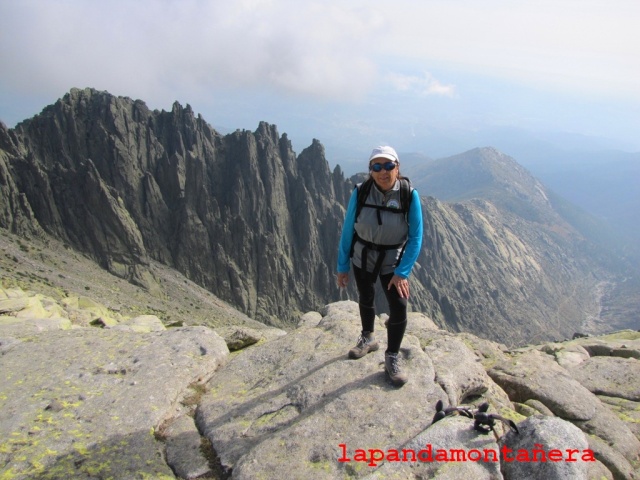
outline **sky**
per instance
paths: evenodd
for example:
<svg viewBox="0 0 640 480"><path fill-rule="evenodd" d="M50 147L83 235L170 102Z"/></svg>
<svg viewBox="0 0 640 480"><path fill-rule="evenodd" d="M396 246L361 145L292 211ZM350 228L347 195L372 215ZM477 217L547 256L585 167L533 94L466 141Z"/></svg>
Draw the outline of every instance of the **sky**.
<svg viewBox="0 0 640 480"><path fill-rule="evenodd" d="M579 148L610 148L639 153L640 147L640 0L331 0L319 1L289 0L0 0L0 120L10 127L33 116L75 87L89 87L144 101L150 108L170 110L174 101L187 105L222 133L239 129L256 130L261 120L277 125L280 135L286 132L298 154L316 138L324 144L329 162L366 156L375 145L390 144L401 152L419 152L432 157L451 155L476 146L494 146L518 153L547 141Z"/></svg>

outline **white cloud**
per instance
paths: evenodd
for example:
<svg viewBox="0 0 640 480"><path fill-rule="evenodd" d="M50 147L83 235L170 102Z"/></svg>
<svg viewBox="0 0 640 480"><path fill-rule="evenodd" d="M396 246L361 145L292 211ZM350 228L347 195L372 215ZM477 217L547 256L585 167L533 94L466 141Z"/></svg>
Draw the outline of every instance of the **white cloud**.
<svg viewBox="0 0 640 480"><path fill-rule="evenodd" d="M144 100L152 108L169 108L174 100L190 104L211 122L224 121L233 129L239 120L249 129L254 121L282 119L316 118L334 110L375 125L374 115L380 115L389 130L408 117L438 125L443 123L484 125L499 104L514 123L534 114L541 122L559 123L560 99L570 98L572 113L586 105L610 101L621 108L608 119L582 110L571 117L591 122L591 130L637 132L637 111L640 100L640 31L636 26L640 15L640 0L541 0L534 2L506 0L353 0L345 1L329 0L0 0L0 117L10 124L28 117L43 99L52 102L73 87L91 87ZM537 100L513 102L516 95ZM16 105L31 100L29 110ZM443 98L456 98L457 102L439 102Z"/></svg>
<svg viewBox="0 0 640 480"><path fill-rule="evenodd" d="M246 87L322 97L347 99L360 96L368 90L376 76L376 67L369 55L366 41L380 29L380 19L375 12L326 2L262 1L130 1L118 0L106 2L66 1L4 2L1 7L1 42L13 46L2 53L4 84L17 89L47 88L65 91L74 86L93 86L138 95L166 95L172 90L210 92L216 88Z"/></svg>
<svg viewBox="0 0 640 480"><path fill-rule="evenodd" d="M636 101L640 99L640 61L640 30L636 27L640 16L640 2L632 0L541 0L534 2L515 2L511 0L471 0L414 2L409 0L398 0L388 12L392 32L382 50L389 55L397 55L400 51L408 58L419 59L423 62L437 62L448 67L516 81L547 90L558 90L632 96Z"/></svg>
<svg viewBox="0 0 640 480"><path fill-rule="evenodd" d="M4 44L2 85L18 89L46 88L60 93L74 86L92 86L144 96L197 91L204 96L221 87L244 87L343 100L364 97L382 73L377 60L384 57L411 59L431 70L433 62L541 86L632 95L639 98L640 40L636 23L640 15L640 3L636 0L541 0L537 2L514 2L510 0L451 0L410 1L354 0L350 2L275 0L140 0L82 1L35 0L16 2L0 2L0 40ZM427 76L411 81L425 93L451 95L451 87Z"/></svg>

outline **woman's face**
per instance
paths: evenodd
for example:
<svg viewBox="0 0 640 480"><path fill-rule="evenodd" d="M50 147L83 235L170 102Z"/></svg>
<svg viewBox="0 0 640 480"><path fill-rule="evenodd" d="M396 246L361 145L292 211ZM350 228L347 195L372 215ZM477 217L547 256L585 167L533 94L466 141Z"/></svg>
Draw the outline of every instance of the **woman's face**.
<svg viewBox="0 0 640 480"><path fill-rule="evenodd" d="M370 163L370 174L380 190L385 192L393 188L397 179L399 172L398 164L386 158L380 157L378 158L374 158ZM376 164L380 165L381 169L377 173L372 167ZM386 170L385 164L388 168L391 164L395 167L391 170Z"/></svg>

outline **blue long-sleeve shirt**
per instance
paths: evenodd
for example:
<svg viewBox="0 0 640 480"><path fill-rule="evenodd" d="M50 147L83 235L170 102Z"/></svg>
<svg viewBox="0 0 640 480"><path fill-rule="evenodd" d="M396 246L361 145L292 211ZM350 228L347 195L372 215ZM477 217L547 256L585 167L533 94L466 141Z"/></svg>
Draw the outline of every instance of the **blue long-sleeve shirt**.
<svg viewBox="0 0 640 480"><path fill-rule="evenodd" d="M404 253L398 266L395 268L394 273L402 278L408 278L415 262L420 252L422 242L423 228L422 213L419 194L416 190L413 190L408 215L408 223L409 225L407 241ZM354 233L355 217L357 205L357 189L354 189L351 196L346 212L339 245L338 260L337 269L338 273L347 273L350 269L350 254Z"/></svg>

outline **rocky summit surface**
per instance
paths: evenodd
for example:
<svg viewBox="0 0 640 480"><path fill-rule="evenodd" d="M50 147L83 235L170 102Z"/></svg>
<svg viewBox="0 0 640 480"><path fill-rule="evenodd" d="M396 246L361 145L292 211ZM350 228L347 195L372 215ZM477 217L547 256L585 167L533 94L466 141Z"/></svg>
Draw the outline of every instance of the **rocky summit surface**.
<svg viewBox="0 0 640 480"><path fill-rule="evenodd" d="M19 288L0 289L0 479L260 478L481 479L637 479L640 448L640 332L626 331L510 350L506 346L464 333L442 331L426 315L411 313L401 353L401 364L411 379L401 389L392 385L383 370L385 336L384 315L377 319L376 334L383 347L359 360L349 360L346 354L359 333L358 306L352 301L337 302L300 317L297 328L285 332L272 327L224 326L213 328L201 326L168 328L154 315L130 317L110 310L102 304L70 298L58 299ZM474 430L474 420L458 413L433 422L440 401L443 407L464 406L481 420L477 409L486 401L489 413L513 422L513 427L497 418L493 433Z"/></svg>

